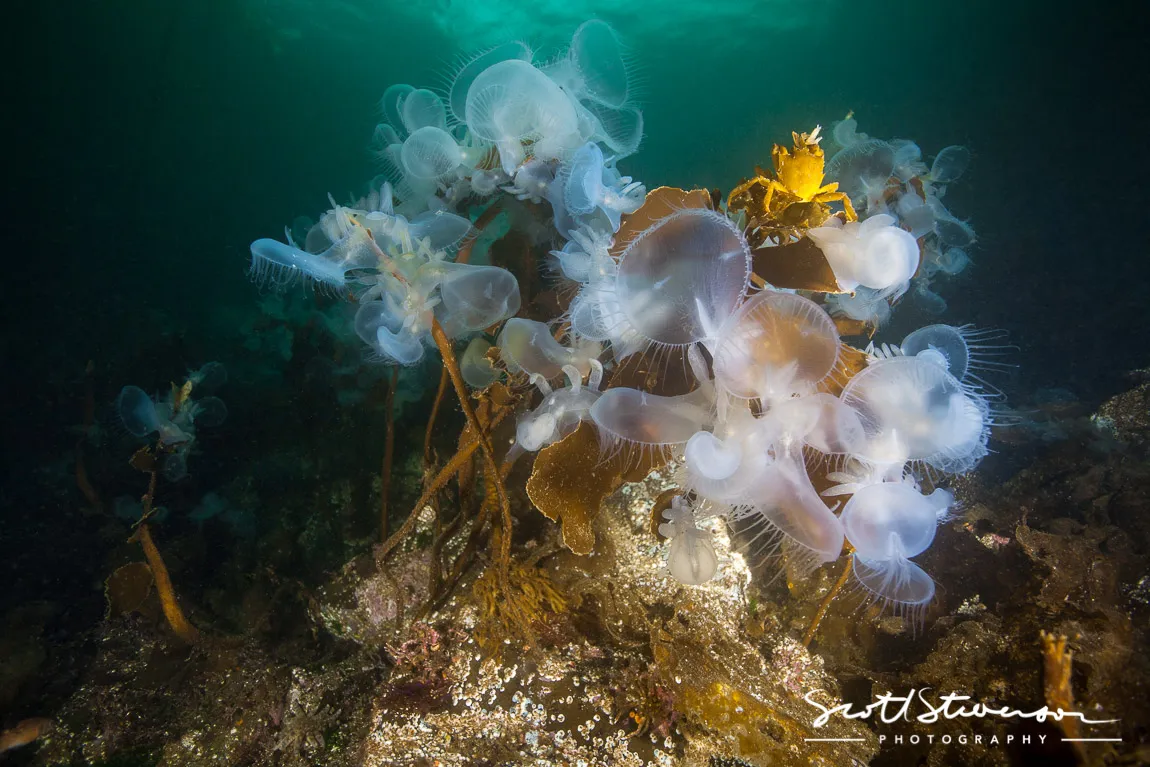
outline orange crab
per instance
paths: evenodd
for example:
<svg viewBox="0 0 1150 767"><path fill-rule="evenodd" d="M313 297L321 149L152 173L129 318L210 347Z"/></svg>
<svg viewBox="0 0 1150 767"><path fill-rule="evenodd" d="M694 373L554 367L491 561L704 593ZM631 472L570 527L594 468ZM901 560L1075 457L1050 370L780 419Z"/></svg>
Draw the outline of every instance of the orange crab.
<svg viewBox="0 0 1150 767"><path fill-rule="evenodd" d="M838 183L823 184L825 156L819 144L821 126L817 126L811 133L792 133L794 150L775 144L772 153L774 178L761 168L756 167L756 177L743 182L732 191L728 199L728 211L745 212L749 236L756 247L770 240L780 244L801 238L806 230L820 226L833 214L828 203L837 202L842 203L847 221L857 221L857 215L848 196L838 190Z"/></svg>

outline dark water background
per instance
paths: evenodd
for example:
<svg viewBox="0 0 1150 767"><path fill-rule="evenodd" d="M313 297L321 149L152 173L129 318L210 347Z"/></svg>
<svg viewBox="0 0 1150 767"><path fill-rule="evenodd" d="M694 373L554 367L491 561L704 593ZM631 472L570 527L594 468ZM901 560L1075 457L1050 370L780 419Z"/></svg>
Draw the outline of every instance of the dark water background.
<svg viewBox="0 0 1150 767"><path fill-rule="evenodd" d="M9 192L4 352L24 364L5 378L7 406L42 408L45 379L94 359L136 358L165 332L179 332L196 360L218 356L225 312L252 310L253 292L244 275L249 241L276 234L295 216L325 210L327 194L358 190L376 171L366 149L381 92L391 83L438 84L453 59L478 44L419 19L422 5L359 2L362 16L285 3L23 3L6 27L6 187ZM829 2L748 3L672 39L675 5L665 5L661 20L606 13L632 48L645 79L646 140L626 168L648 184L731 186L792 130L830 123L852 109L871 136L915 138L928 155L951 142L973 148L974 164L947 202L977 228L976 268L946 291L952 321L1007 328L1019 345L1022 389L1060 384L1091 401L1112 393L1125 369L1146 364L1146 232L1140 186L1148 165L1146 23L1119 4ZM544 47L558 45L575 25L541 21L531 31ZM773 28L768 16L796 5L810 10ZM301 32L299 40L277 40L277 25ZM739 21L751 9L767 21Z"/></svg>
<svg viewBox="0 0 1150 767"><path fill-rule="evenodd" d="M485 3L485 26L472 38L458 4L133 2L10 3L3 18L5 220L0 392L5 432L0 544L0 612L33 598L66 605L56 629L63 634L99 618L106 551L92 519L81 517L70 466L90 359L98 417L108 423L115 393L129 382L153 391L212 358L250 373L227 384L232 419L205 443L196 478L198 494L235 478L249 460L322 433L328 414L297 394L297 379L252 373L286 363L244 354L241 327L258 313L256 292L245 276L250 241L278 235L294 216L325 211L327 191L342 199L377 172L367 150L380 94L393 82L436 86L456 55L499 40L498 3ZM1121 5L1002 2L797 2L693 5L688 23L672 3L613 11L508 3L507 35L558 46L584 17L598 15L615 24L645 75L646 139L639 155L625 161L626 171L648 184L729 188L795 131L840 119L851 108L871 136L914 138L928 155L953 142L973 148L974 164L946 201L978 230L973 269L941 288L951 307L941 321L1007 329L1017 346L1018 373L1006 386L1013 400L1025 403L1041 387L1064 387L1091 404L1123 389L1126 371L1150 364L1147 259L1148 87L1146 19ZM356 472L377 465L382 437L378 407L364 404ZM133 492L121 475L93 470L103 493ZM908 306L908 326L931 320ZM120 468L126 453L106 459Z"/></svg>

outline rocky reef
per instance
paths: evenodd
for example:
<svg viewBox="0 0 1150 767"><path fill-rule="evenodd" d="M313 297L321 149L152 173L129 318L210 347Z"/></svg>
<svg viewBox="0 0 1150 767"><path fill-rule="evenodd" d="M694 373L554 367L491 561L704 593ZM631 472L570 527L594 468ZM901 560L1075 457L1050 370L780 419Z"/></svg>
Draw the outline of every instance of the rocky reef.
<svg viewBox="0 0 1150 767"><path fill-rule="evenodd" d="M805 580L759 578L716 527L720 574L702 587L686 587L665 576L663 547L651 534L651 516L670 480L660 471L611 495L594 521L595 554L579 557L558 543L555 525L532 529L513 565L513 581L529 610L530 637L507 635L504 609L480 570L470 571L442 604L428 605L426 573L435 515L424 512L417 531L384 569L370 552L353 561L320 588L230 602L229 613L248 617L226 631L217 612L200 598L189 604L189 617L202 627L199 642L188 646L167 627L155 592L68 646L56 646L34 629L52 608L5 616L5 690L17 690L31 678L65 674L74 686L47 726L34 728L35 741L9 753L10 764L176 765L779 764L1145 764L1150 668L1145 652L1150 604L1147 503L1150 486L1150 435L1144 425L1149 384L1142 382L1093 413L1055 415L1070 437L1050 444L1033 440L1022 426L1002 436L1033 455L1021 468L991 463L956 489L964 511L938 531L942 544L925 560L946 586L918 632L906 620L879 616L848 594L831 603L808 650L802 643L814 614L840 573L831 564ZM1033 711L1067 693L1075 711L1118 724L1090 726L1088 735L1117 741L1069 744L1058 722L970 716L936 723L834 717L820 729L806 694L828 708L847 702L861 710L881 693L929 689L938 694L954 691L986 704ZM91 662L68 669L45 664L86 653ZM1072 656L1062 681L1051 670L1068 651ZM1067 639L1064 648L1043 640L1042 633ZM285 616L268 623L269 604ZM835 743L807 741L815 737L852 739Z"/></svg>

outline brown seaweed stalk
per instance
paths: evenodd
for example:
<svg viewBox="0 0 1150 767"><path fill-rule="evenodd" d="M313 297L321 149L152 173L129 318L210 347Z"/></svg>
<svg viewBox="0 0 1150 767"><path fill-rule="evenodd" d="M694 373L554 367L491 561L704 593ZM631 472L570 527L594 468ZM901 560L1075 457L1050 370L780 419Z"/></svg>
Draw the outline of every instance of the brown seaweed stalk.
<svg viewBox="0 0 1150 767"><path fill-rule="evenodd" d="M1044 696L1047 707L1056 711L1074 711L1074 705L1071 685L1072 663L1073 652L1067 647L1068 640L1066 636L1049 633L1043 630L1039 632L1042 647L1044 674ZM1066 739L1077 739L1082 737L1079 726L1079 719L1072 716L1058 718L1057 722ZM1085 760L1085 754L1083 744L1077 741L1072 744L1080 759Z"/></svg>
<svg viewBox="0 0 1150 767"><path fill-rule="evenodd" d="M139 541L152 572L165 617L173 630L179 637L190 644L198 642L200 635L198 630L187 620L179 606L168 571L150 533L147 521L154 512L154 498L157 482L157 465L154 453L150 447L143 447L135 454L129 462L134 468L149 473L149 483L147 492L142 498L143 513L129 542Z"/></svg>
<svg viewBox="0 0 1150 767"><path fill-rule="evenodd" d="M414 528L420 512L435 494L439 492L464 465L479 447L478 442L473 442L461 448L457 453L436 475L426 487L403 525L384 542L379 555L379 559L384 559Z"/></svg>
<svg viewBox="0 0 1150 767"><path fill-rule="evenodd" d="M381 470L381 541L386 541L388 537L389 523L388 517L389 507L389 491L394 450L394 397L398 382L399 365L393 367L385 403L387 431L385 441L385 447Z"/></svg>
<svg viewBox="0 0 1150 767"><path fill-rule="evenodd" d="M436 537L432 544L432 564L429 580L431 597L421 610L420 617L424 616L448 595L458 581L476 549L496 501L489 485L489 497L482 505L461 552L452 563L446 578L443 577L441 557L446 542L459 530L469 511L462 506L448 525L437 531ZM460 448L448 463L439 470L427 485L402 527L393 534L381 548L378 559L381 563L415 528L422 509L436 497L452 478L469 465L475 452L480 446L477 439L461 443ZM487 426L489 430L496 428L515 406L506 403L494 407L489 413ZM505 481L512 465L505 462L501 471Z"/></svg>
<svg viewBox="0 0 1150 767"><path fill-rule="evenodd" d="M426 429L423 450L423 465L425 472L430 463L431 446L433 435L433 431L436 421L438 412L442 402L449 378L448 372L445 365L442 370L436 395Z"/></svg>
<svg viewBox="0 0 1150 767"><path fill-rule="evenodd" d="M501 203L497 200L481 214L474 224L475 231L473 235L467 238L460 248L455 259L456 263L464 264L468 263L473 248L483 230L490 224L502 209ZM449 378L448 370L445 366L442 370L437 392L427 426L425 437L423 455L423 463L425 470L430 462L430 454L433 431Z"/></svg>
<svg viewBox="0 0 1150 767"><path fill-rule="evenodd" d="M200 635L197 629L187 620L179 606L169 574L160 554L152 538L147 523L141 523L134 534L129 540L140 542L154 577L164 614L174 632L187 643L194 644L199 641Z"/></svg>
<svg viewBox="0 0 1150 767"><path fill-rule="evenodd" d="M433 595L437 592L442 580L442 548L456 531L464 516L462 511L454 515L450 522L444 525L442 504L435 498L434 507L436 512L434 536L430 551L430 556L428 582L428 594Z"/></svg>
<svg viewBox="0 0 1150 767"><path fill-rule="evenodd" d="M431 332L443 359L444 365L448 371L466 418L474 432L487 464L489 480L493 485L501 509L504 533L502 537L499 561L500 574L503 584L507 585L509 581L511 530L511 514L509 500L502 476L488 435L480 425L470 401L469 395L450 342L437 319L433 318Z"/></svg>
<svg viewBox="0 0 1150 767"><path fill-rule="evenodd" d="M490 440L478 421L451 345L439 322L433 316L431 331L444 363L444 368L452 382L469 425L477 435L474 442L460 448L459 452L425 489L414 509L400 529L384 541L378 557L381 562L414 529L421 510L465 464L477 447L482 450L503 514L503 522L506 533L501 550L500 563L501 581L506 585L509 579L511 514L509 499L496 462ZM394 263L376 244L370 230L366 230L368 244L374 251L382 267L400 281L406 283L406 278L395 268ZM492 205L475 224L481 230L494 218L498 210ZM459 262L466 262L474 243L474 237L461 248Z"/></svg>
<svg viewBox="0 0 1150 767"><path fill-rule="evenodd" d="M497 200L486 209L478 218L474 224L475 231L473 236L467 238L460 248L455 259L455 263L468 263L472 249L482 231L490 224L502 209L501 200Z"/></svg>
<svg viewBox="0 0 1150 767"><path fill-rule="evenodd" d="M442 589L437 592L433 591L423 611L424 615L439 606L448 597L470 563L478 547L479 541L496 504L492 487L489 483L487 496L481 505L480 511L471 529L463 548L453 562L446 577L442 582ZM501 468L501 475L505 483L514 464L505 461ZM492 420L492 427L496 426L511 409L507 407Z"/></svg>
<svg viewBox="0 0 1150 767"><path fill-rule="evenodd" d="M474 440L461 446L456 454L436 474L428 484L401 528L391 535L381 548L379 559L383 561L415 527L420 512L438 492L442 490L452 478L466 466L480 446L478 440ZM512 410L512 406L503 406L493 411L488 428L494 429Z"/></svg>
<svg viewBox="0 0 1150 767"><path fill-rule="evenodd" d="M20 721L14 726L0 732L0 754L32 743L39 738L52 730L53 725L51 720L44 718L31 718Z"/></svg>
<svg viewBox="0 0 1150 767"><path fill-rule="evenodd" d="M75 460L75 478L77 486L91 506L98 511L103 511L103 504L98 494L89 479L86 469L82 439L76 445L74 450Z"/></svg>
<svg viewBox="0 0 1150 767"><path fill-rule="evenodd" d="M431 590L432 597L428 603L428 609L432 608L449 594L459 580L472 558L495 506L498 502L492 483L488 483L487 491L463 547L452 563L446 578L442 580L442 591ZM487 431L493 431L514 409L513 404L505 403L493 407L487 415ZM444 531L443 540L433 543L433 550L441 552L448 536L454 533L458 522L462 522L471 507L461 503L460 510L448 531ZM471 448L468 452L468 459L461 465L460 470L471 468L471 457L478 446L476 440L465 443ZM505 484L513 464L505 461L501 468L501 475ZM464 481L462 473L460 479L461 485Z"/></svg>
<svg viewBox="0 0 1150 767"><path fill-rule="evenodd" d="M853 568L853 557L848 556L844 567L839 577L820 604L802 640L803 647L809 647L812 640L824 616L833 600L845 584Z"/></svg>

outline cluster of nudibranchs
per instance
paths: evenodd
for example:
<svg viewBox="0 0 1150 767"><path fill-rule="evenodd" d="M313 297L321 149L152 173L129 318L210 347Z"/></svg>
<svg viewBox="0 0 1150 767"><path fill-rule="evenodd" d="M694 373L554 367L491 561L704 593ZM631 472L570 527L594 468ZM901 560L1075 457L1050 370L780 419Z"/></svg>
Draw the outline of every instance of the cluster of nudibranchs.
<svg viewBox="0 0 1150 767"><path fill-rule="evenodd" d="M635 451L677 459L680 494L664 514L670 574L689 585L712 578L718 561L701 519L723 517L753 546L783 553L793 565L817 566L850 551L857 581L879 599L913 612L933 599L934 581L910 559L927 549L954 500L939 482L973 468L986 453L994 391L978 377L992 336L964 327L931 325L894 344L857 350L839 336L873 333L907 292L933 299L929 279L965 268L973 231L942 207L942 193L964 172L970 152L949 146L927 167L916 144L868 139L849 117L830 131L840 149L825 163L820 130L794 135L792 147L775 146L772 168L740 183L725 201L709 190L647 189L618 171L618 161L637 150L644 125L633 100L630 62L610 25L594 20L581 26L560 58L542 63L520 42L495 48L461 65L445 94L403 85L387 89L375 140L390 175L368 197L346 207L334 204L315 226L284 243L264 239L251 245L254 277L280 286L299 278L357 300L356 332L383 360L407 365L422 359L436 321L450 339L469 342L461 365L468 384L480 390L504 374L534 383L539 393L519 418L507 459L561 447L577 429L594 428L605 451ZM546 321L517 315L527 303L514 273L494 264L460 263L452 257L471 230L471 212L503 200L544 216L509 217L534 243L548 243L562 312Z"/></svg>
<svg viewBox="0 0 1150 767"><path fill-rule="evenodd" d="M226 404L216 396L198 396L202 393L214 390L227 381L227 370L220 362L209 362L198 369L190 372L184 384L178 387L174 382L166 393L149 396L143 389L131 385L123 387L117 399L116 410L123 427L133 436L153 440L161 447L161 471L169 481L178 481L188 475L187 462L195 442L198 427L217 427L227 418Z"/></svg>

